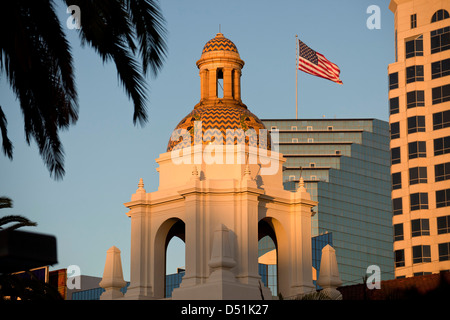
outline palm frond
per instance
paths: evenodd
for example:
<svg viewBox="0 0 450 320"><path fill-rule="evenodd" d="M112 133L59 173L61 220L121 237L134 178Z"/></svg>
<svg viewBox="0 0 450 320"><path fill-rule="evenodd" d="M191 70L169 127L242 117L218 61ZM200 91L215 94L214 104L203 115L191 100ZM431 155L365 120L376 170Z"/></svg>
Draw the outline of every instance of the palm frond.
<svg viewBox="0 0 450 320"><path fill-rule="evenodd" d="M31 221L27 218L19 215L9 215L0 218L0 231L1 229L8 230L12 230L25 226L37 226L37 223ZM6 228L1 227L3 226L10 223L17 223L13 225Z"/></svg>
<svg viewBox="0 0 450 320"><path fill-rule="evenodd" d="M70 49L59 21L55 13L52 1L19 0L6 2L0 13L0 30L6 30L1 33L0 44L0 49L2 53L2 68L5 72L12 89L18 98L24 119L25 138L28 145L33 138L38 146L39 152L54 179L61 179L64 174L64 153L59 137L59 129L65 129L78 120L78 111L77 98Z"/></svg>
<svg viewBox="0 0 450 320"><path fill-rule="evenodd" d="M2 149L4 153L9 159L13 159L13 151L12 153L13 148L12 144L7 135L7 120L5 115L0 105L0 129L2 137Z"/></svg>
<svg viewBox="0 0 450 320"><path fill-rule="evenodd" d="M4 196L0 197L0 209L7 208L12 208L13 206L13 202L10 198L6 197L2 197Z"/></svg>
<svg viewBox="0 0 450 320"><path fill-rule="evenodd" d="M134 106L133 123L144 124L147 120L146 101L147 97L145 93L146 83L144 78L141 74L141 68L144 75L146 74L149 66L155 76L161 67L166 53L164 20L155 1L132 1L110 0L99 1L85 0L66 0L67 4L79 5L81 12L81 17L79 34L83 44L91 46L100 56L104 62L113 61L116 66L119 79L124 88L127 95L133 100ZM142 60L142 66L137 62L136 55L136 43Z"/></svg>

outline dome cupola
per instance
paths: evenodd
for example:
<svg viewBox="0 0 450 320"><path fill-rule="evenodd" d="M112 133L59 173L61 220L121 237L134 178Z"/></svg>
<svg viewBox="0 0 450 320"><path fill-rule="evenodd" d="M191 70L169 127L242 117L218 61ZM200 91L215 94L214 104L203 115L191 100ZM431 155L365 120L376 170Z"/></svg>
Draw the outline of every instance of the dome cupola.
<svg viewBox="0 0 450 320"><path fill-rule="evenodd" d="M167 148L168 152L174 149L184 148L194 144L195 139L194 134L196 121L201 121L203 143L210 143L212 136L222 136L223 144L246 144L253 143L253 146L264 145L270 149L270 137L268 131L263 138L258 130L266 128L261 120L248 110L246 105L241 101L241 70L245 63L241 59L235 44L221 33L217 33L215 37L204 45L200 59L196 62L200 76L200 101L188 115L182 119L175 129L178 133L182 131L189 132L191 137L190 141L185 139L170 140ZM256 134L256 139L252 139L246 132L252 128ZM227 134L228 129L234 130L236 134L232 139Z"/></svg>

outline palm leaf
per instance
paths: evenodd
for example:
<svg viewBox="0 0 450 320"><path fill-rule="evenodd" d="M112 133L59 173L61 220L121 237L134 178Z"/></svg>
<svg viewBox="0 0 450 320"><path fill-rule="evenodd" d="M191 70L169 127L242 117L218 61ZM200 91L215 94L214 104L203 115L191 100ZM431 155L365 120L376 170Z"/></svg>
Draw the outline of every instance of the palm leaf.
<svg viewBox="0 0 450 320"><path fill-rule="evenodd" d="M0 197L0 209L5 208L12 208L13 206L13 202L10 198L6 197Z"/></svg>
<svg viewBox="0 0 450 320"><path fill-rule="evenodd" d="M25 226L37 226L37 223L31 221L25 217L18 215L9 215L0 218L0 231L1 229L8 230L12 230ZM1 227L9 223L13 223L16 222L16 224L6 228Z"/></svg>

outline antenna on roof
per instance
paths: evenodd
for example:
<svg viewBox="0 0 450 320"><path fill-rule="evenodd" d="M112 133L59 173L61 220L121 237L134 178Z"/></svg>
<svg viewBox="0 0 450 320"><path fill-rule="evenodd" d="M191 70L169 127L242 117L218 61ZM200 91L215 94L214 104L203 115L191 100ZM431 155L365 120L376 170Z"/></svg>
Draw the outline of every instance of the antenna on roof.
<svg viewBox="0 0 450 320"><path fill-rule="evenodd" d="M221 24L219 24L219 33L221 33Z"/></svg>

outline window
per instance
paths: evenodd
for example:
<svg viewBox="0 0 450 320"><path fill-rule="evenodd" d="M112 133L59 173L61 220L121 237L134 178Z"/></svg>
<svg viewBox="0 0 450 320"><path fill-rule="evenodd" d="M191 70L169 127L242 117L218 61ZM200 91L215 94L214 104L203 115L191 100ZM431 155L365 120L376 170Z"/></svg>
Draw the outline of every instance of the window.
<svg viewBox="0 0 450 320"><path fill-rule="evenodd" d="M390 136L391 140L393 139L400 138L400 129L399 122L395 122L390 124Z"/></svg>
<svg viewBox="0 0 450 320"><path fill-rule="evenodd" d="M327 130L330 131L334 130L333 129L333 126L327 126Z"/></svg>
<svg viewBox="0 0 450 320"><path fill-rule="evenodd" d="M438 245L439 259L439 261L445 261L450 260L450 242L448 243L442 243Z"/></svg>
<svg viewBox="0 0 450 320"><path fill-rule="evenodd" d="M424 99L424 91L422 90L417 90L419 91L415 91L407 92L407 108L421 107L425 106Z"/></svg>
<svg viewBox="0 0 450 320"><path fill-rule="evenodd" d="M314 163L310 163L309 166L311 168L315 168L316 164Z"/></svg>
<svg viewBox="0 0 450 320"><path fill-rule="evenodd" d="M415 220L411 220L411 236L414 237L421 236L430 235L429 223L429 219L413 219Z"/></svg>
<svg viewBox="0 0 450 320"><path fill-rule="evenodd" d="M390 114L394 114L399 113L399 98L397 97L393 98L392 97L389 101L390 109Z"/></svg>
<svg viewBox="0 0 450 320"><path fill-rule="evenodd" d="M416 56L423 56L423 37L421 34L420 36L416 36L416 37L407 41L406 41L405 45L406 59Z"/></svg>
<svg viewBox="0 0 450 320"><path fill-rule="evenodd" d="M424 81L424 73L423 66L421 65L414 65L416 66L411 66L406 68L406 83L410 83L418 81Z"/></svg>
<svg viewBox="0 0 450 320"><path fill-rule="evenodd" d="M399 250L395 250L395 267L401 267L405 266L405 262L404 251L403 249Z"/></svg>
<svg viewBox="0 0 450 320"><path fill-rule="evenodd" d="M399 173L393 173L392 176L392 190L399 189L402 187L401 178L401 172L397 172Z"/></svg>
<svg viewBox="0 0 450 320"><path fill-rule="evenodd" d="M289 177L289 181L294 181L295 179L295 175L290 175Z"/></svg>
<svg viewBox="0 0 450 320"><path fill-rule="evenodd" d="M413 211L423 209L428 209L428 194L426 193L413 193L415 194L410 194L410 210Z"/></svg>
<svg viewBox="0 0 450 320"><path fill-rule="evenodd" d="M278 130L276 126L272 126L271 129L273 131L274 131Z"/></svg>
<svg viewBox="0 0 450 320"><path fill-rule="evenodd" d="M442 129L448 127L450 127L450 110L445 111L436 113L433 114L433 130L437 130Z"/></svg>
<svg viewBox="0 0 450 320"><path fill-rule="evenodd" d="M418 246L413 246L413 263L431 262L431 253L430 246L428 245L420 245Z"/></svg>
<svg viewBox="0 0 450 320"><path fill-rule="evenodd" d="M450 101L450 85L444 85L444 86L433 88L432 89L432 105L442 103L448 101Z"/></svg>
<svg viewBox="0 0 450 320"><path fill-rule="evenodd" d="M443 189L445 190L440 190L436 191L436 208L438 208L450 206L450 189Z"/></svg>
<svg viewBox="0 0 450 320"><path fill-rule="evenodd" d="M315 180L313 181L317 180L317 176L313 175L311 175L310 178L310 180Z"/></svg>
<svg viewBox="0 0 450 320"><path fill-rule="evenodd" d="M437 217L437 233L439 234L443 234L450 233L450 216L444 216L442 217Z"/></svg>
<svg viewBox="0 0 450 320"><path fill-rule="evenodd" d="M435 182L441 181L448 180L450 179L450 162L445 163L436 165L435 166Z"/></svg>
<svg viewBox="0 0 450 320"><path fill-rule="evenodd" d="M298 138L292 138L292 143L298 143Z"/></svg>
<svg viewBox="0 0 450 320"><path fill-rule="evenodd" d="M402 198L395 198L397 199L393 199L393 215L398 215L403 213L402 210Z"/></svg>
<svg viewBox="0 0 450 320"><path fill-rule="evenodd" d="M409 159L420 158L425 158L426 156L426 142L424 141L415 141L417 142L412 142L408 144L408 151Z"/></svg>
<svg viewBox="0 0 450 320"><path fill-rule="evenodd" d="M341 151L339 150L335 150L335 154L337 155L341 155Z"/></svg>
<svg viewBox="0 0 450 320"><path fill-rule="evenodd" d="M417 14L412 14L410 17L411 25L411 29L418 27L417 26Z"/></svg>
<svg viewBox="0 0 450 320"><path fill-rule="evenodd" d="M297 126L291 126L291 131L297 131Z"/></svg>
<svg viewBox="0 0 450 320"><path fill-rule="evenodd" d="M390 90L398 88L398 72L396 72L389 75L389 90Z"/></svg>
<svg viewBox="0 0 450 320"><path fill-rule="evenodd" d="M432 54L450 49L450 26L443 28L432 31L431 32L431 52Z"/></svg>
<svg viewBox="0 0 450 320"><path fill-rule="evenodd" d="M425 116L414 116L408 118L408 134L414 133L417 132L425 132Z"/></svg>
<svg viewBox="0 0 450 320"><path fill-rule="evenodd" d="M446 10L441 9L437 11L436 11L432 17L431 22L432 23L449 18L449 14Z"/></svg>
<svg viewBox="0 0 450 320"><path fill-rule="evenodd" d="M313 143L314 141L314 139L312 138L308 138L307 141L309 143Z"/></svg>
<svg viewBox="0 0 450 320"><path fill-rule="evenodd" d="M401 162L400 155L400 147L396 147L391 149L391 164L396 164Z"/></svg>
<svg viewBox="0 0 450 320"><path fill-rule="evenodd" d="M307 126L307 131L312 131L313 129L313 127L311 126Z"/></svg>
<svg viewBox="0 0 450 320"><path fill-rule="evenodd" d="M410 179L409 181L410 185L412 185L422 183L427 183L427 168L425 167L417 167L413 168L410 168L409 171L409 175Z"/></svg>
<svg viewBox="0 0 450 320"><path fill-rule="evenodd" d="M435 156L450 153L450 136L448 136L446 137L434 139L434 154Z"/></svg>
<svg viewBox="0 0 450 320"><path fill-rule="evenodd" d="M443 77L449 75L450 75L450 58L444 60L435 62L431 64L432 79Z"/></svg>
<svg viewBox="0 0 450 320"><path fill-rule="evenodd" d="M403 224L395 224L394 227L394 241L399 241L404 239L403 230Z"/></svg>

